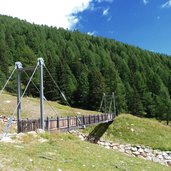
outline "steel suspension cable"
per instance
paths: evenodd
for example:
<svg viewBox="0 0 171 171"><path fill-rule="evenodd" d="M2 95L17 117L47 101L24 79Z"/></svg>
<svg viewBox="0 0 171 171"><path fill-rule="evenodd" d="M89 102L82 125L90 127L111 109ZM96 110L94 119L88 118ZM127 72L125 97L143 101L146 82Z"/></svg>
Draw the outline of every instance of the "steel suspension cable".
<svg viewBox="0 0 171 171"><path fill-rule="evenodd" d="M64 94L61 90L56 82L52 76L50 72L46 66L45 64L44 66L45 68L52 80L59 91L66 102L69 107L71 107L71 106L68 101ZM81 123L81 120L78 118L77 118L80 123ZM72 112L75 112L72 108L70 108L74 111Z"/></svg>
<svg viewBox="0 0 171 171"><path fill-rule="evenodd" d="M10 76L6 82L0 93L0 96L2 94L7 85L9 81L13 75L16 69L16 67L15 67L12 72Z"/></svg>
<svg viewBox="0 0 171 171"><path fill-rule="evenodd" d="M19 102L17 103L17 107L15 109L13 113L8 121L8 122L5 128L4 129L3 133L3 137L6 136L7 133L10 125L11 125L12 121L14 117L15 112L16 114L17 109L21 102L25 94L32 79L39 65L37 63L37 65L34 70L34 71L31 76L28 82L22 95Z"/></svg>
<svg viewBox="0 0 171 171"><path fill-rule="evenodd" d="M43 97L44 99L53 111L53 113L54 111L56 115L59 115L59 113L52 107L48 101L45 96ZM34 86L37 90L40 94L40 91L32 79L32 82ZM26 71L24 71L24 72L28 78L29 78L29 77Z"/></svg>
<svg viewBox="0 0 171 171"><path fill-rule="evenodd" d="M56 82L49 71L45 65L44 66L52 80L59 91L66 102L69 107L71 107L71 106L68 101L64 94L60 89Z"/></svg>

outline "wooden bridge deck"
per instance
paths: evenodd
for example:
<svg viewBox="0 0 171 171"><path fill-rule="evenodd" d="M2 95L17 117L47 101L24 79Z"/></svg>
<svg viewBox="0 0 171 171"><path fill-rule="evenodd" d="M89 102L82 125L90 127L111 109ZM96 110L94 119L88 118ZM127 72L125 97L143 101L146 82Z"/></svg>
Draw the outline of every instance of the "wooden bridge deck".
<svg viewBox="0 0 171 171"><path fill-rule="evenodd" d="M83 116L72 116L64 117L50 118L46 118L48 119L44 120L45 130L48 131L56 131L54 130L62 131L66 131L76 129L83 128L90 125L109 122L114 121L115 115L110 113L106 113L104 114L89 115ZM20 128L19 132L23 132L36 131L36 129L40 129L41 128L40 119L34 120L30 120L26 119L28 120L22 120L19 122L19 126Z"/></svg>

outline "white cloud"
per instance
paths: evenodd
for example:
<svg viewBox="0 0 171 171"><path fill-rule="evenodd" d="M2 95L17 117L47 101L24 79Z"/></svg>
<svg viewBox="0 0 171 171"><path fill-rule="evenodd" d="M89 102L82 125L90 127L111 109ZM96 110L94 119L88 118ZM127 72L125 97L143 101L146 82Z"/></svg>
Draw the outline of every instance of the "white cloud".
<svg viewBox="0 0 171 171"><path fill-rule="evenodd" d="M95 31L91 32L87 32L88 36L89 35L93 36L98 33Z"/></svg>
<svg viewBox="0 0 171 171"><path fill-rule="evenodd" d="M101 2L105 2L112 3L114 1L112 0L96 0L96 2L101 3Z"/></svg>
<svg viewBox="0 0 171 171"><path fill-rule="evenodd" d="M143 0L143 2L145 5L149 3L149 0Z"/></svg>
<svg viewBox="0 0 171 171"><path fill-rule="evenodd" d="M109 15L109 8L107 8L103 10L103 16L105 16Z"/></svg>
<svg viewBox="0 0 171 171"><path fill-rule="evenodd" d="M160 6L163 8L171 8L171 0L167 0L168 1Z"/></svg>
<svg viewBox="0 0 171 171"><path fill-rule="evenodd" d="M107 19L108 23L110 20L111 22L112 16L108 17Z"/></svg>
<svg viewBox="0 0 171 171"><path fill-rule="evenodd" d="M47 24L45 25L60 27L67 28L71 29L75 24L79 22L79 18L76 15L76 14L85 10L89 8L92 1L93 0L71 0L73 1L67 0L17 0L0 0L0 14L8 15L29 21L29 22L33 22L37 24Z"/></svg>

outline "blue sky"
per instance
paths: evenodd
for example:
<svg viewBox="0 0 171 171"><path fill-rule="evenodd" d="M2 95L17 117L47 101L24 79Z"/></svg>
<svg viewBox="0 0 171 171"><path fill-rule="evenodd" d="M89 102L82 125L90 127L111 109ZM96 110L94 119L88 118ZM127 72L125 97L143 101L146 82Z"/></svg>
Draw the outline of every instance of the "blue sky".
<svg viewBox="0 0 171 171"><path fill-rule="evenodd" d="M101 36L116 40L145 49L152 51L161 53L171 55L171 0L0 0L0 14L4 14L26 20L29 22L39 24L45 24L49 26L53 26L67 28L71 30L76 29L81 32L96 36Z"/></svg>
<svg viewBox="0 0 171 171"><path fill-rule="evenodd" d="M112 1L103 1L99 4L97 1L93 1L90 8L82 12L77 14L80 19L78 23L73 27L83 32L87 32L94 35L110 38L146 49L152 51L171 55L171 1L163 0L151 0L147 1L139 0L114 0Z"/></svg>

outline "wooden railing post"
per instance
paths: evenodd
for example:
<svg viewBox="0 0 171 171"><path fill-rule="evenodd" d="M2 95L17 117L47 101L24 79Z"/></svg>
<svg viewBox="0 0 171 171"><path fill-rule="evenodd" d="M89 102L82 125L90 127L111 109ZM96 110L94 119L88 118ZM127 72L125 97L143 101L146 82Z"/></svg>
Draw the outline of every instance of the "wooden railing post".
<svg viewBox="0 0 171 171"><path fill-rule="evenodd" d="M67 119L68 127L68 131L70 128L70 117L68 115Z"/></svg>
<svg viewBox="0 0 171 171"><path fill-rule="evenodd" d="M59 117L57 117L57 127L59 130Z"/></svg>
<svg viewBox="0 0 171 171"><path fill-rule="evenodd" d="M89 115L89 124L91 124L91 115Z"/></svg>
<svg viewBox="0 0 171 171"><path fill-rule="evenodd" d="M76 128L78 125L78 116L76 116Z"/></svg>
<svg viewBox="0 0 171 171"><path fill-rule="evenodd" d="M47 117L46 126L48 132L49 130L49 117Z"/></svg>
<svg viewBox="0 0 171 171"><path fill-rule="evenodd" d="M83 114L83 125L85 125L85 116Z"/></svg>

